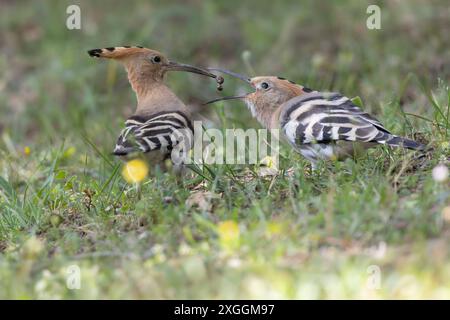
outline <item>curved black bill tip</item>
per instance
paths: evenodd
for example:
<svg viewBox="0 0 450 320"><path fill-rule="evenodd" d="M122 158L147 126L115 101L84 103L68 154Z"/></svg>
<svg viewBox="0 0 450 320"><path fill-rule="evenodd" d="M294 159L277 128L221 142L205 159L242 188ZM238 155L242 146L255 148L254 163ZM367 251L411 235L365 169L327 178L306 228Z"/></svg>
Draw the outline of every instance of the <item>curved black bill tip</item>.
<svg viewBox="0 0 450 320"><path fill-rule="evenodd" d="M220 101L228 100L243 99L247 96L247 94L243 94L245 95L235 96L224 97L213 99L202 104L205 105L206 105L214 103Z"/></svg>
<svg viewBox="0 0 450 320"><path fill-rule="evenodd" d="M199 74L210 77L216 79L218 78L218 76L212 73L207 69L205 69L187 64L170 61L166 66L168 70L175 71L182 71L194 73Z"/></svg>
<svg viewBox="0 0 450 320"><path fill-rule="evenodd" d="M90 49L92 50L88 50L87 53L90 55L88 56L95 57L100 57L101 52L102 54L102 49Z"/></svg>
<svg viewBox="0 0 450 320"><path fill-rule="evenodd" d="M250 84L251 83L251 79L249 77L233 72L229 70L218 68L208 68L209 71L215 71L219 72L232 76L241 80L245 82Z"/></svg>

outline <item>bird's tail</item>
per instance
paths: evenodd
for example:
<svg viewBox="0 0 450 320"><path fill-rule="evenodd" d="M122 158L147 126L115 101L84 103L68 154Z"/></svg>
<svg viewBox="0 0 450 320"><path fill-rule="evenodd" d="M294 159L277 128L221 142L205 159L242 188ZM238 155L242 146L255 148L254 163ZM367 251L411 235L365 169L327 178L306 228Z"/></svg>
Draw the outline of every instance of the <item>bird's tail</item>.
<svg viewBox="0 0 450 320"><path fill-rule="evenodd" d="M401 137L394 135L391 134L387 135L387 138L384 143L387 145L395 147L401 147L409 149L419 151L423 151L421 152L427 151L427 147L425 145L415 141L407 138Z"/></svg>
<svg viewBox="0 0 450 320"><path fill-rule="evenodd" d="M149 50L149 49L139 46L123 46L121 47L110 47L99 49L94 49L88 50L88 54L92 57L104 58L115 59L120 59L137 53L141 53Z"/></svg>

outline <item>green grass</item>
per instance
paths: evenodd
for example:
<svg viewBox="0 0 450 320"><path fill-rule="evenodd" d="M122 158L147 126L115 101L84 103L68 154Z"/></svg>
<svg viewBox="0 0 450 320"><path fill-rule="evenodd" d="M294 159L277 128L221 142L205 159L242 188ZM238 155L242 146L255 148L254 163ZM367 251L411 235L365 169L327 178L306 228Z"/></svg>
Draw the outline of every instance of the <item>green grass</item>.
<svg viewBox="0 0 450 320"><path fill-rule="evenodd" d="M292 4L264 1L242 4L229 1L193 2L189 6L170 1L162 4L137 1L133 4L81 1L82 30L70 31L65 28L65 8L71 1L45 4L26 2L2 4L0 44L0 111L0 298L221 298L450 298L450 228L442 212L450 206L450 187L448 181L437 183L430 172L439 162L447 165L450 157L449 66L446 62L449 50L447 1L437 1L430 4L419 1L379 2L382 9L382 31L369 31L365 26L367 3L354 1L339 4L312 1ZM125 44L139 44L158 49L178 61L200 65L225 67L242 73L280 75L319 90L333 90L361 98L365 109L376 115L391 131L429 143L435 150L425 158L419 159L409 152L379 148L370 151L362 160L321 165L311 173L307 162L285 145L281 151L280 176L260 178L257 166L209 166L180 184L172 174L153 172L139 190L123 181L120 161L109 155L124 119L133 112L135 101L121 66L88 58L87 49ZM239 102L200 108L200 103L217 96L213 81L185 74L170 74L167 80L177 94L211 121L210 126L220 128L259 127ZM66 285L68 266L78 265L82 273L80 290L69 290ZM371 264L382 270L379 290L367 288ZM239 83L229 79L225 84L225 95L238 91ZM194 192L203 194L201 206L191 205ZM236 222L239 232L228 222Z"/></svg>

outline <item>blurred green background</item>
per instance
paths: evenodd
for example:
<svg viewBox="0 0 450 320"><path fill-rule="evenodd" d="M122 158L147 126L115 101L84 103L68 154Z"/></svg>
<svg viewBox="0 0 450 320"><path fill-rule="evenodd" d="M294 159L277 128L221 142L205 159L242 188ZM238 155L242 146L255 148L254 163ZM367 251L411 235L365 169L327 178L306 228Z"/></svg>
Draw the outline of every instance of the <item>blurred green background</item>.
<svg viewBox="0 0 450 320"><path fill-rule="evenodd" d="M339 90L350 96L361 95L369 108L376 108L380 100L392 98L400 90L407 90L401 98L406 107L422 113L427 107L426 98L414 86L402 88L409 73L413 73L430 86L438 86L438 79L447 80L450 74L448 32L450 28L448 2L437 0L425 5L420 1L388 1L379 3L382 9L382 30L367 30L366 25L368 3L361 1L342 2L333 4L326 1L297 1L278 3L272 1L238 2L233 1L139 2L106 1L84 2L62 1L52 2L2 1L1 26L2 113L1 126L4 131L6 124L15 141L60 142L62 131L68 140L76 137L79 130L94 129L99 121L119 125L123 118L133 110L135 101L121 66L92 60L86 53L87 49L128 44L145 46L158 49L173 59L203 66L220 66L251 75L280 75L319 90ZM218 96L209 80L185 74L170 74L168 81L184 101L195 105L207 98ZM71 4L79 4L81 11L81 30L67 30L66 25L66 7ZM113 138L117 130L110 128L111 132L103 132L101 137ZM227 92L233 92L235 82L231 80L226 86ZM245 51L249 56L247 65L242 58ZM249 120L240 118L245 124Z"/></svg>
<svg viewBox="0 0 450 320"><path fill-rule="evenodd" d="M440 184L431 179L431 169L440 162L448 166L450 47L450 7L448 1L374 1L381 7L381 30L366 29L368 1L4 1L0 1L0 196L0 298L429 298L450 298L449 209L449 180ZM294 178L263 179L256 176L247 181L246 172L229 174L223 168L214 168L212 181L189 181L181 187L167 174L148 181L139 194L120 178L120 163L109 155L124 121L134 110L135 100L122 67L114 62L92 59L86 54L87 49L138 44L161 51L173 60L201 66L218 66L250 75L278 75L318 90L331 90L362 98L364 109L373 113L393 132L428 142L436 149L426 165L415 167L403 154L377 150L363 162L341 164L308 176L303 169L307 163L286 148L283 152L283 169L294 168ZM219 95L212 80L185 73L170 73L167 80L172 89L212 127L259 127L240 102L213 107L201 107L201 103ZM78 264L82 271L82 290L66 289L67 265ZM367 290L367 267L373 264L381 266L383 281L380 290ZM66 29L67 7L75 3L81 7L81 30ZM241 90L239 81L226 79L224 95ZM201 201L198 209L188 204L192 192L202 190Z"/></svg>

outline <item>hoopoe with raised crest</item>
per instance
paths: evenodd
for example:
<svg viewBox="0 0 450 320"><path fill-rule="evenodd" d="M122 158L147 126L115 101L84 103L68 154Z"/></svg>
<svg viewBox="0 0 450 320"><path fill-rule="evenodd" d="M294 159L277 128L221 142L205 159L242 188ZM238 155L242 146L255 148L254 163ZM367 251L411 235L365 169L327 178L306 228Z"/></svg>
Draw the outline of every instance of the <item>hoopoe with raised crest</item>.
<svg viewBox="0 0 450 320"><path fill-rule="evenodd" d="M374 117L363 111L348 98L339 93L331 92L318 92L280 77L270 76L260 76L251 78L226 70L215 68L209 68L210 71L218 71L240 79L253 87L255 91L243 95L219 98L210 101L206 104L224 100L239 99L244 101L255 118L267 129L280 129L283 137L294 149L311 162L313 169L318 160L341 160L347 157L354 157L366 149L381 144L396 147L402 147L414 150L425 151L425 146L412 140L392 134Z"/></svg>
<svg viewBox="0 0 450 320"><path fill-rule="evenodd" d="M149 159L151 164L160 164L169 157L174 148L183 144L184 152L188 151L192 146L193 129L190 111L186 106L164 83L164 77L167 71L184 71L198 74L216 79L219 91L223 82L223 78L201 68L168 60L163 54L157 51L139 46L124 46L89 50L88 54L92 57L104 58L117 60L123 64L128 74L128 79L137 97L137 107L135 113L126 120L125 125L117 140L113 154L119 156L128 156L137 152L150 153Z"/></svg>

